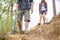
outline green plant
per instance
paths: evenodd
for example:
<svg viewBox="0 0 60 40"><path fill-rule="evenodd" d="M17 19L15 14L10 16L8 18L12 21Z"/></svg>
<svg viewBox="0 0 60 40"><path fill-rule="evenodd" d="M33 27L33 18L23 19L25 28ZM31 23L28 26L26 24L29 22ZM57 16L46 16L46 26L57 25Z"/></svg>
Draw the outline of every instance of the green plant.
<svg viewBox="0 0 60 40"><path fill-rule="evenodd" d="M13 9L9 8L12 7L13 8L12 4L13 6L15 2L16 4L16 0L0 0L0 40L1 40L2 36L3 38L4 36L7 32L12 31L13 23L14 25L13 14ZM6 16L6 17L5 18L5 16Z"/></svg>

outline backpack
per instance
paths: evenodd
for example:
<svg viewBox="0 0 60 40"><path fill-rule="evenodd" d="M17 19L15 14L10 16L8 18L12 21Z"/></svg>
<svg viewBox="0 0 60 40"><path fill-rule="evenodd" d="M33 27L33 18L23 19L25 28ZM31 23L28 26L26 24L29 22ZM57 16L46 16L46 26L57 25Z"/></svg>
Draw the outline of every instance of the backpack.
<svg viewBox="0 0 60 40"><path fill-rule="evenodd" d="M30 8L31 10L31 5L30 0L24 0L24 3L23 0L20 0L20 1L19 5L20 9L24 10L25 9L29 10Z"/></svg>

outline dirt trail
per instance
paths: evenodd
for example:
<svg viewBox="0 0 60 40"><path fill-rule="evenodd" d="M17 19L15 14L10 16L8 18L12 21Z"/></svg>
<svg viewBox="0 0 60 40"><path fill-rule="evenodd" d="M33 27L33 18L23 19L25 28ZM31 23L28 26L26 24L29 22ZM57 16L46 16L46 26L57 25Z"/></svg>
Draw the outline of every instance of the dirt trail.
<svg viewBox="0 0 60 40"><path fill-rule="evenodd" d="M52 20L50 21L50 24L45 24L42 26L37 25L35 28L31 29L31 31L29 31L27 35L19 35L19 34L18 35L13 35L14 36L11 35L7 37L8 40L60 40L60 15L57 16L56 17L52 18ZM11 36L12 36L12 37Z"/></svg>

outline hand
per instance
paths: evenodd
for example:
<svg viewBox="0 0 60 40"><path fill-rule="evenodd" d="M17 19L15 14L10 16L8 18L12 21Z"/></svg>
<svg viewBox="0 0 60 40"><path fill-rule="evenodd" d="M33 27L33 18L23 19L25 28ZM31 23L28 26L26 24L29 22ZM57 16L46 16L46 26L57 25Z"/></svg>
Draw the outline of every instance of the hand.
<svg viewBox="0 0 60 40"><path fill-rule="evenodd" d="M31 13L33 13L33 9L31 9Z"/></svg>

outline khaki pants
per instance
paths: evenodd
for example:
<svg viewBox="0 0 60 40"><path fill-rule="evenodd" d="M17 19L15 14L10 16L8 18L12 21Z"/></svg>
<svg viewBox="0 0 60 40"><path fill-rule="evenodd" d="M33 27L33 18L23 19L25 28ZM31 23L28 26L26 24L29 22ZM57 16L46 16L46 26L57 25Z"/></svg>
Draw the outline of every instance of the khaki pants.
<svg viewBox="0 0 60 40"><path fill-rule="evenodd" d="M17 19L18 21L22 21L23 17L24 14L25 21L26 19L29 23L30 21L30 15L29 10L18 10Z"/></svg>

